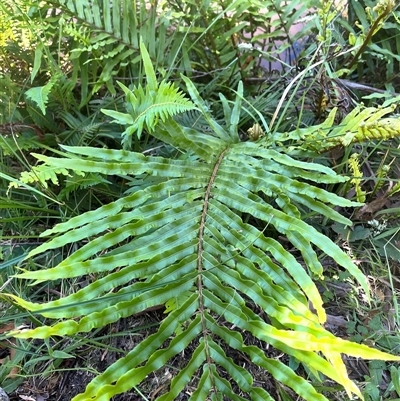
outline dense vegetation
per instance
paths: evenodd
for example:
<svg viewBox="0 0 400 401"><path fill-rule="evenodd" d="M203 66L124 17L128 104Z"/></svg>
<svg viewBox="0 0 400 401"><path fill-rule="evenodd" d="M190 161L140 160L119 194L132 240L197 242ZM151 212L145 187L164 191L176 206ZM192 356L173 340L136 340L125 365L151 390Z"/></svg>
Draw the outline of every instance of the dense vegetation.
<svg viewBox="0 0 400 401"><path fill-rule="evenodd" d="M397 293L399 253L400 167L398 163L400 122L397 115L400 98L400 9L393 0L335 2L328 0L288 1L272 0L131 2L126 0L4 0L0 5L0 109L0 218L1 349L0 385L17 399L114 400L345 400L355 396L371 401L400 399L399 342Z"/></svg>

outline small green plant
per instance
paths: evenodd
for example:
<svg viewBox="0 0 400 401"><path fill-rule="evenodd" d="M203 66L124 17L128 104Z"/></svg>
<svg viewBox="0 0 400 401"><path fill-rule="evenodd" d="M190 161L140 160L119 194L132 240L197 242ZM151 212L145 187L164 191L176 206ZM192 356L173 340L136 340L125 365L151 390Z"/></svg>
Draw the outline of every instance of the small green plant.
<svg viewBox="0 0 400 401"><path fill-rule="evenodd" d="M382 0L378 1L367 0L363 1L349 1L345 16L338 18L336 32L341 32L341 37L332 32L335 42L352 49L351 54L344 57L338 67L340 73L349 76L357 76L360 81L376 83L385 83L385 87L394 92L394 82L399 64L399 59L397 52L400 40L398 3L392 0Z"/></svg>
<svg viewBox="0 0 400 401"><path fill-rule="evenodd" d="M317 184L343 182L347 179L322 165L300 160L295 154L300 148L317 144L315 136L322 132L321 127L281 134L268 135L268 127L264 125L265 135L254 141L240 142L238 130L241 109L245 107L241 83L232 107L222 97L225 119L224 126L215 121L191 81L183 77L192 100L186 100L186 107L199 113L209 126L208 134L177 123L172 116L177 112L167 98L175 99L177 93L171 85L158 84L147 49L141 44L142 57L147 77L147 88L124 89L128 102L128 113L111 113L116 120L128 126L125 136L135 135L129 124L139 121L141 102L156 102L149 119L140 120L143 128L158 139L179 149L182 155L177 159L145 155L131 151L64 146L60 157L35 155L42 163L34 168L32 176L39 180L62 173L97 174L108 176L134 177L133 185L121 199L72 218L43 233L51 238L27 255L30 259L83 240L89 240L53 268L35 271L26 270L16 276L17 280L33 280L33 284L88 275L95 277L87 286L68 296L45 303L34 303L9 293L6 298L33 313L47 317L49 323L10 332L10 337L43 339L89 332L158 305L167 305L167 313L157 330L98 376L74 400L107 400L134 387L181 352L193 352L187 363L172 379L169 388L156 400L174 400L196 374L199 378L191 399L222 399L243 400L242 393L255 400L273 400L272 395L255 384L252 375L229 356L229 349L235 350L306 400L328 400L291 367L267 355L262 347L247 341L253 338L261 344L269 344L301 363L320 380L328 377L343 386L349 397L354 394L362 398L361 392L348 377L341 353L368 359L400 360L395 356L336 337L323 327L326 317L321 298L310 274L319 278L324 272L318 256L323 252L330 256L368 291L366 278L348 256L333 242L304 221L300 209L316 212L345 225L352 225L350 221L334 210L334 206L350 207L360 205L322 189ZM344 130L348 138L357 139L358 126L333 127L331 118L324 126L325 132ZM298 259L278 241L278 236L284 236L299 253ZM159 89L163 90L163 104L156 101ZM359 120L364 121L374 117L364 114ZM301 258L307 267L310 275L300 263ZM255 306L264 312L255 313ZM50 319L62 319L52 324ZM137 92L145 96L139 100Z"/></svg>

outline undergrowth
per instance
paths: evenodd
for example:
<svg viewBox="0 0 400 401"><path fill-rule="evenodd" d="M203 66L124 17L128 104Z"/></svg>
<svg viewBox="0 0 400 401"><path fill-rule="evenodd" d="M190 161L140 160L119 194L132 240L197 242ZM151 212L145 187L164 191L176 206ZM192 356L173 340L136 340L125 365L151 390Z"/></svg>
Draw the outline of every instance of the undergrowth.
<svg viewBox="0 0 400 401"><path fill-rule="evenodd" d="M399 259L397 140L398 133L399 13L393 0L354 2L335 7L331 1L246 1L199 3L169 1L164 3L48 0L39 3L20 0L0 5L3 30L0 38L2 83L0 132L1 166L1 271L3 339L11 354L1 366L0 377L7 392L18 391L29 375L45 380L78 365L87 372L87 384L73 400L108 400L117 394L127 393L163 400L185 397L192 399L347 399L352 395L371 400L399 397L397 366L383 361L396 361L398 324L396 271L391 268ZM353 381L351 361L359 357L372 360ZM95 366L71 362L84 359L82 348L106 363ZM155 392L150 377L168 377ZM333 314L346 316L339 326L330 326ZM338 287L346 290L346 300L336 300ZM260 372L268 375L269 384L260 384ZM130 338L127 348L116 340ZM149 324L142 316L157 316ZM303 29L292 32L300 20Z"/></svg>

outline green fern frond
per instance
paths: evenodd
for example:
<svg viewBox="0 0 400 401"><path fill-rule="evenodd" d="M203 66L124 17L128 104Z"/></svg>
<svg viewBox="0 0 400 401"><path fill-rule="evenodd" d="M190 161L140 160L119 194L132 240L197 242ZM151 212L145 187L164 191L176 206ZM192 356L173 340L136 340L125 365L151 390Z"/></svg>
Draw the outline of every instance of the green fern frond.
<svg viewBox="0 0 400 401"><path fill-rule="evenodd" d="M53 88L57 83L61 76L61 74L55 74L49 81L46 85L39 87L35 87L28 89L25 93L26 96L38 106L43 114L44 116L46 113L46 107L49 100L49 96Z"/></svg>
<svg viewBox="0 0 400 401"><path fill-rule="evenodd" d="M46 106L48 102L48 97L52 88L54 84L50 82L44 86L32 88L26 91L26 96L31 100L36 103L44 115L45 115L46 111Z"/></svg>
<svg viewBox="0 0 400 401"><path fill-rule="evenodd" d="M194 105L187 99L184 96L173 84L162 81L157 89L153 91L149 88L146 90L140 87L133 90L128 98L130 101L130 105L133 109L132 118L132 124L129 129L129 133L136 131L139 138L144 127L150 132L152 132L160 119L164 122L168 118L180 113L193 109ZM119 83L127 95L129 89ZM112 116L108 110L102 110L104 114Z"/></svg>
<svg viewBox="0 0 400 401"><path fill-rule="evenodd" d="M69 200L70 194L78 190L86 189L100 184L109 184L110 182L98 174L90 173L82 175L76 174L74 173L67 176L65 180L64 185L59 195L60 199L65 199Z"/></svg>
<svg viewBox="0 0 400 401"><path fill-rule="evenodd" d="M97 121L82 114L78 112L72 114L68 111L60 111L59 116L65 123L70 129L66 130L59 134L59 138L61 142L70 146L81 146L85 144L90 143L96 136L104 125L104 121Z"/></svg>
<svg viewBox="0 0 400 401"><path fill-rule="evenodd" d="M27 137L20 135L17 140L11 137L4 137L0 136L0 149L2 150L3 154L8 156L13 155L18 152L22 150L28 151L29 150L35 150L40 148L43 146L37 139L36 141L36 136L32 138L33 137Z"/></svg>
<svg viewBox="0 0 400 401"><path fill-rule="evenodd" d="M125 0L58 0L54 3L58 14L62 15L59 23L64 35L69 37L73 43L71 54L71 60L74 67L73 72L75 81L79 81L82 92L81 106L86 105L91 96L105 86L112 95L116 95L115 84L115 77L120 76L143 77L140 65L140 37L144 38L156 67L170 67L180 60L176 59L182 45L173 41L174 36L183 36L178 32L170 29L170 19L160 15L158 7L151 6L143 0L133 2ZM186 69L190 69L189 57L185 55Z"/></svg>
<svg viewBox="0 0 400 401"><path fill-rule="evenodd" d="M132 134L136 132L139 139L144 128L150 133L154 131L159 119L163 122L177 114L194 109L194 104L185 97L182 92L171 83L169 83L164 80L158 85L149 55L142 41L140 45L144 65L148 79L148 85L144 88L141 86L135 87L132 91L120 82L118 83L125 93L127 97L129 114L126 114L110 110L102 109L103 113L114 118L114 122L130 126L123 133L123 142L125 149L130 147Z"/></svg>
<svg viewBox="0 0 400 401"><path fill-rule="evenodd" d="M117 394L130 390L182 352L192 350L191 357L158 400L174 400L196 374L199 380L191 398L200 400L221 399L243 400L242 393L252 400L272 400L271 393L255 385L252 375L229 357L230 349L236 350L308 401L328 401L313 386L288 365L267 357L263 349L252 344L264 342L301 362L317 375L321 374L343 386L349 397L354 394L362 398L361 392L349 378L341 354L371 359L400 360L400 358L336 337L323 327L326 315L318 289L303 264L315 275L323 275L320 254L328 255L353 276L368 294L368 281L348 255L334 242L303 220L301 210L306 207L311 213L320 213L345 225L351 225L351 221L336 211L334 207L353 207L361 204L340 197L320 187L319 183L339 183L347 180L326 166L296 159L297 150L308 143L310 131L290 131L284 139L291 138L293 147L280 147L277 136L261 138L258 142L239 142L237 129L241 92L240 85L233 108L225 104L226 127L215 121L194 86L185 78L194 103L213 132L207 133L179 125L168 112L163 116L159 109L143 126L150 125L154 137L182 150L183 157L177 160L158 156L147 156L133 151L63 146L63 153L56 157L34 154L39 161L37 172L44 180L52 180L59 174L78 174L140 178L140 183L120 199L62 222L42 234L50 239L30 252L28 257L34 257L48 251L79 243L78 247L55 267L36 271L24 271L15 277L21 280L33 280L33 284L88 275L95 277L88 285L65 297L40 304L8 294L20 307L47 317L46 324L30 329L13 330L9 335L19 338L47 338L51 336L66 336L99 328L158 305L169 305L170 309L154 334L142 340L129 352L96 377L74 401L92 400L107 401ZM115 116L133 125L137 104L137 93L126 90L129 113ZM156 102L159 87L148 64L148 87L136 91L150 96ZM326 124L313 129L317 135L322 135L322 128L343 129ZM277 239L284 236L292 246L284 247ZM369 119L359 111L353 117L363 121ZM302 256L296 257L289 251L293 246ZM352 121L348 121L348 129L352 132ZM264 312L255 313L254 305Z"/></svg>
<svg viewBox="0 0 400 401"><path fill-rule="evenodd" d="M32 252L31 256L87 238L94 238L53 269L22 273L17 277L38 282L101 272L108 274L70 296L41 305L14 298L21 306L50 318L67 318L53 326L44 326L12 333L20 337L44 338L50 335L70 335L91 330L161 303L171 302L178 293L192 294L166 317L159 331L93 381L82 397L108 397L131 388L133 381L125 381L125 376L141 378L182 350L197 336L202 336L205 349L216 359L212 336L203 331L200 319L210 319L205 310L211 310L242 329L303 361L346 386L349 391L359 394L351 382L335 373L339 367L337 359L332 367L329 362L339 351L382 358L383 354L337 340L320 325L325 319L322 301L315 286L299 262L273 238L266 237L259 229L242 221L240 214L250 213L278 231L304 252L305 258L315 272L322 273L314 247L322 249L348 270L368 289L364 276L338 246L301 220L295 206L302 197L320 202L308 207L318 209L323 204L350 206L355 203L286 176L302 170L314 171L315 179L328 174L339 182L343 179L326 167L298 161L276 151L262 149L254 142L231 144L220 141L222 153L216 154L214 164L201 161L167 160L160 157L147 157L133 152L85 148L65 148L71 155L59 159L36 154L45 164L40 167L72 171L76 169L88 173L128 175L132 171L165 177L163 181L58 225L43 234L56 236ZM307 400L324 399L305 389L303 381L287 367L279 366L288 376L282 376L276 366L271 373L281 380L297 377L290 385ZM244 293L257 304L284 329L274 329L245 307ZM282 192L282 210L273 208L261 197L260 192L269 197ZM288 173L277 174L268 168L269 160L292 167ZM173 342L181 345L163 350L158 348L172 333L180 333ZM315 352L310 352L310 339L315 351L324 353L330 357L324 366ZM231 391L217 381L212 384L226 395L232 396ZM351 224L332 208L331 217ZM318 312L318 318L309 310L308 299ZM224 329L205 324L215 334ZM215 142L214 136L204 136L201 140ZM260 163L248 162L249 155L259 159ZM233 380L239 380L240 374L231 370ZM181 332L183 322L190 322L189 327ZM262 366L273 366L266 362L255 360ZM250 394L255 394L252 387L244 386ZM120 245L122 241L129 241L129 247ZM137 277L146 280L131 283ZM112 288L122 289L110 295ZM203 359L204 368L212 369ZM307 342L301 332L307 333ZM147 359L143 368L138 366Z"/></svg>

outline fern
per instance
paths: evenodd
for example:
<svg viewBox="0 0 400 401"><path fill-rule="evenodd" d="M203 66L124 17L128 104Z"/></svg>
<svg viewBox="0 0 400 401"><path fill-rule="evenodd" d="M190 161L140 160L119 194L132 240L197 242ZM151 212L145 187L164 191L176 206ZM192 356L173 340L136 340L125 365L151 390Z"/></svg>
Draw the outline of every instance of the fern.
<svg viewBox="0 0 400 401"><path fill-rule="evenodd" d="M155 6L149 7L147 2L143 0L136 2L124 0L46 0L42 7L47 11L47 15L52 13L55 21L55 26L59 26L63 38L68 37L72 45L67 52L73 65L73 73L72 80L81 87L81 101L80 108L86 105L92 96L105 86L109 92L115 95L114 76L141 78L139 48L140 38L143 37L156 66L165 67L173 66L179 47L172 54L170 50L175 34L170 29L170 22L168 18L164 18L158 14ZM159 59L161 55L169 55L166 57Z"/></svg>
<svg viewBox="0 0 400 401"><path fill-rule="evenodd" d="M38 141L29 137L27 137L20 135L17 140L11 136L5 137L0 136L0 148L4 155L8 156L13 155L17 152L24 150L30 150L37 149L41 148L42 144Z"/></svg>
<svg viewBox="0 0 400 401"><path fill-rule="evenodd" d="M190 398L194 400L218 399L245 400L235 389L255 400L271 400L272 396L264 389L256 386L250 373L229 357L230 348L236 350L308 401L327 400L310 383L281 361L268 357L260 347L248 343L248 338L256 338L297 359L317 375L321 374L342 385L350 396L355 394L362 398L360 391L348 377L341 353L363 358L396 360L400 358L336 337L323 327L326 317L318 289L300 262L276 238L284 235L301 254L303 260L315 275L322 276L323 269L318 256L323 251L356 278L364 290L369 292L366 278L348 256L335 243L301 219L300 206L346 225L352 225L350 221L334 210L334 206L349 207L360 204L337 196L319 187L318 183L337 183L347 180L326 166L296 159L297 146L280 146L275 137L265 136L255 142L240 142L237 127L242 99L240 85L232 108L225 104L225 125L214 120L190 80L184 79L192 100L210 126L211 132L207 133L179 125L168 112L163 119L154 114L142 123L151 127L156 138L181 149L185 156L176 160L128 151L63 146L64 153L58 158L37 154L43 178L46 170L60 172L141 177L141 184L120 199L70 219L43 233L49 240L29 253L29 258L89 238L89 242L71 254L54 268L36 271L25 271L15 277L21 280L34 280L33 284L99 273L99 278L77 292L63 298L41 304L30 302L12 294L8 295L21 307L50 319L62 319L57 322L28 329L15 330L8 335L20 338L47 338L51 336L69 336L107 325L160 304L166 304L169 310L157 331L96 377L74 401L93 400L105 401L136 386L175 356L189 348L193 350L190 360L172 380L169 389L156 400L175 400L196 373L199 377L197 388ZM305 143L296 130L286 135L301 146ZM245 221L248 214L263 222L261 227ZM253 311L254 304L264 311L268 318ZM128 100L137 100L126 90ZM224 321L238 330L228 329ZM309 310L310 301L316 312Z"/></svg>
<svg viewBox="0 0 400 401"><path fill-rule="evenodd" d="M96 121L96 116L88 117L78 112L75 112L74 115L69 112L60 111L59 116L67 124L70 129L62 132L59 136L60 141L65 144L72 146L77 146L85 144L91 143L95 138L100 136L99 133L104 125L104 121Z"/></svg>
<svg viewBox="0 0 400 401"><path fill-rule="evenodd" d="M132 11L132 5L125 0L107 1L99 1L89 2L88 0L76 1L59 0L47 2L53 3L55 7L61 9L65 14L76 18L79 22L63 22L65 32L76 40L72 58L74 65L81 74L83 81L82 105L87 99L89 74L95 74L91 78L95 80L93 92L97 91L105 84L114 93L112 82L112 76L125 64L131 59L138 47L138 41L137 28L138 24L137 17ZM101 72L99 76L95 72L100 66ZM91 69L88 64L92 64ZM91 34L95 31L96 35Z"/></svg>
<svg viewBox="0 0 400 401"><path fill-rule="evenodd" d="M90 173L83 176L79 174L75 174L66 178L64 188L60 191L59 198L69 200L70 194L78 190L87 189L94 186L101 184L107 184L111 183L101 176L97 174Z"/></svg>
<svg viewBox="0 0 400 401"><path fill-rule="evenodd" d="M63 175L68 176L68 170L61 168L56 167L52 168L49 168L45 166L41 165L33 168L31 172L25 172L21 173L21 177L20 178L21 182L26 183L31 183L38 182L42 184L46 189L48 186L48 181L51 181L54 185L58 185L59 183L58 179L58 175L62 174ZM79 174L75 169L74 173ZM13 183L9 184L13 186Z"/></svg>
<svg viewBox="0 0 400 401"><path fill-rule="evenodd" d="M25 92L25 96L37 104L44 116L46 113L46 107L49 100L49 95L52 89L57 82L58 79L60 79L60 75L54 75L49 81L46 85L39 87L35 87L31 88Z"/></svg>
<svg viewBox="0 0 400 401"><path fill-rule="evenodd" d="M397 106L392 106L384 108L366 107L358 106L347 115L343 120L340 125L334 125L337 108L333 109L325 121L319 125L300 129L287 133L276 133L273 138L277 144L289 141L298 141L302 142L301 147L306 150L312 150L322 153L336 147L346 147L353 143L371 140L386 140L399 137L400 133L400 119L397 117L381 118L394 111Z"/></svg>
<svg viewBox="0 0 400 401"><path fill-rule="evenodd" d="M169 117L176 115L178 113L194 109L193 103L186 99L180 91L171 84L164 80L158 85L154 70L151 65L151 61L142 41L140 46L147 78L147 85L145 89L141 86L135 88L132 92L124 85L119 82L119 85L124 91L127 97L130 114L126 114L115 111L102 109L103 113L111 117L115 118L115 122L119 122L129 125L128 129L123 133L122 141L125 148L130 148L131 142L131 135L136 131L139 139L145 125L148 131L153 132L159 118L164 121Z"/></svg>
<svg viewBox="0 0 400 401"><path fill-rule="evenodd" d="M348 160L348 163L353 176L352 180L351 178L351 183L354 184L355 191L356 193L356 197L357 201L361 202L365 202L366 198L366 192L362 189L361 185L361 181L363 177L363 175L361 171L360 172L359 159L359 155L355 153L353 154L352 154Z"/></svg>

